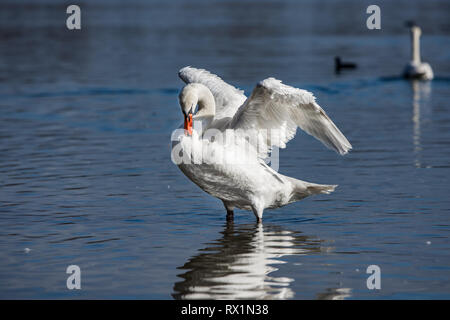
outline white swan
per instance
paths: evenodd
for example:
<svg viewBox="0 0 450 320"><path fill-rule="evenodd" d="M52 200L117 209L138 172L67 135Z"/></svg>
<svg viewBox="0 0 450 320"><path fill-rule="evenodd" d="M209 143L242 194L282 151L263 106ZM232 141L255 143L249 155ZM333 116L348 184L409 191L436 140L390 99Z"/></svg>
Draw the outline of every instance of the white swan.
<svg viewBox="0 0 450 320"><path fill-rule="evenodd" d="M186 176L206 192L222 200L227 211L227 219L233 219L233 208L252 210L258 221L262 222L263 210L269 208L277 208L315 194L334 192L336 185L320 185L299 180L279 174L263 161L275 147L284 148L286 143L293 138L298 127L317 138L327 146L343 155L353 148L345 137L316 102L314 96L309 92L288 86L273 78L269 78L257 84L249 98L237 89L205 70L188 67L179 70L179 77L187 83L179 95L179 102L185 118L184 129L176 130L172 136L172 159Z"/></svg>
<svg viewBox="0 0 450 320"><path fill-rule="evenodd" d="M410 25L411 39L411 60L405 67L403 74L405 78L411 78L425 80L432 80L434 76L431 66L425 62L421 62L420 47L420 41L421 31L420 27L414 25Z"/></svg>

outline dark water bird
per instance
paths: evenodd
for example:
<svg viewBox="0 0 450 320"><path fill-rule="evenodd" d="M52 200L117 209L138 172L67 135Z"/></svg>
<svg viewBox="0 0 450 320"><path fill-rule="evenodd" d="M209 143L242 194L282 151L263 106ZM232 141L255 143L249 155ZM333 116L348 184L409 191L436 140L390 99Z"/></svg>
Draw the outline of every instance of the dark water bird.
<svg viewBox="0 0 450 320"><path fill-rule="evenodd" d="M339 56L336 56L335 59L335 73L338 74L340 73L341 69L353 69L357 68L357 64L350 62L343 62Z"/></svg>
<svg viewBox="0 0 450 320"><path fill-rule="evenodd" d="M413 79L428 80L432 80L434 76L433 71L431 67L428 63L421 61L420 48L420 37L422 32L420 27L412 21L407 21L406 26L410 28L411 38L411 60L405 67L403 73L403 78Z"/></svg>

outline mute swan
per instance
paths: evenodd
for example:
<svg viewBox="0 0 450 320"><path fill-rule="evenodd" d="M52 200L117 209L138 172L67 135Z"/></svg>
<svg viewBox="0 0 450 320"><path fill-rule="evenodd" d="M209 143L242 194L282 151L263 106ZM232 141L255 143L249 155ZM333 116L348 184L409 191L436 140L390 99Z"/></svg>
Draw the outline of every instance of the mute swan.
<svg viewBox="0 0 450 320"><path fill-rule="evenodd" d="M411 60L405 67L403 75L405 78L409 78L425 80L432 80L434 76L431 66L425 62L421 62L420 49L420 44L421 28L417 26L412 23L409 23L411 35Z"/></svg>
<svg viewBox="0 0 450 320"><path fill-rule="evenodd" d="M316 102L314 97L310 92L288 86L273 78L269 78L257 84L249 98L241 91L228 84L217 76L205 70L188 67L179 70L179 77L187 84L179 94L179 101L184 117L184 129L175 130L172 136L172 159L186 176L207 193L222 200L227 212L227 220L232 220L234 207L253 211L257 221L261 223L264 209L277 208L315 194L334 192L336 185L323 185L306 182L282 175L267 165L264 161L275 147L284 148L287 142L293 138L298 127L317 138L328 147L344 155L352 148L350 143Z"/></svg>

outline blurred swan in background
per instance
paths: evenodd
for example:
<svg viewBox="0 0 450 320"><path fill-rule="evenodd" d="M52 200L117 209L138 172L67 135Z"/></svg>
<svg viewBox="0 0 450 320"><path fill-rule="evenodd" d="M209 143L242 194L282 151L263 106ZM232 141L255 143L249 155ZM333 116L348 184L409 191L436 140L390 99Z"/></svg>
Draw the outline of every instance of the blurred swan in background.
<svg viewBox="0 0 450 320"><path fill-rule="evenodd" d="M410 27L411 37L411 60L406 66L404 70L403 77L408 78L426 80L432 80L434 76L433 71L431 67L428 63L421 61L420 48L420 37L422 32L420 27L411 22L406 24Z"/></svg>
<svg viewBox="0 0 450 320"><path fill-rule="evenodd" d="M299 180L279 174L264 162L274 147L285 148L287 142L295 136L298 127L315 137L328 147L343 155L353 147L324 111L316 102L312 93L288 86L273 78L269 78L257 84L249 98L241 91L228 84L217 76L205 70L188 67L179 70L179 77L187 83L179 95L180 104L184 117L184 132L175 131L172 137L172 161L177 164L185 175L207 193L221 199L227 211L227 219L232 219L234 207L252 211L260 223L264 210L277 208L315 194L327 194L335 190L336 185L322 185ZM212 138L207 136L208 132L220 133ZM182 159L174 159L181 155Z"/></svg>

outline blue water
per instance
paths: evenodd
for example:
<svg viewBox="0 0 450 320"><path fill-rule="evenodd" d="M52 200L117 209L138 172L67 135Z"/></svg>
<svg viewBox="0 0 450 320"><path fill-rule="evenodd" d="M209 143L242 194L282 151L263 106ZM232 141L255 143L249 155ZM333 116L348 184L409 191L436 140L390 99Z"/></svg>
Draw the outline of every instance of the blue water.
<svg viewBox="0 0 450 320"><path fill-rule="evenodd" d="M0 298L97 298L192 299L196 298L301 299L450 299L449 215L450 125L450 4L446 1L379 1L382 14L382 30L368 30L365 24L368 1L289 1L261 4L233 1L77 1L82 10L82 31L67 31L64 1L21 1L1 1L0 17ZM201 191L170 162L170 133L183 122L176 95L183 85L176 72L186 64L210 70L249 94L256 82L273 75L288 84L312 91L320 104L349 139L355 149L343 158L300 131L280 154L280 173L308 181L340 185L333 194L316 196L265 214L263 225L257 225L252 212L236 211L234 223L226 223L222 203ZM423 28L422 56L433 68L437 79L429 83L405 81L398 77L409 58L409 35L403 21L413 19ZM66 289L66 267L77 264L81 269L81 290ZM381 290L369 290L366 285L368 265L378 265L381 270ZM333 68L335 54L358 64L360 68L335 75Z"/></svg>

